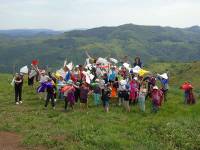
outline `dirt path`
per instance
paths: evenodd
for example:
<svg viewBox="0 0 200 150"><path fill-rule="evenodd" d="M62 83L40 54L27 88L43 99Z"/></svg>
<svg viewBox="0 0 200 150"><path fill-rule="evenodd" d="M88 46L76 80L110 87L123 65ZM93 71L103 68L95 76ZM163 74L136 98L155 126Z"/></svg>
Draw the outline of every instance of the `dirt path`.
<svg viewBox="0 0 200 150"><path fill-rule="evenodd" d="M0 149L3 150L25 150L25 148L24 148L20 145L21 143L22 138L18 134L9 132L0 132Z"/></svg>

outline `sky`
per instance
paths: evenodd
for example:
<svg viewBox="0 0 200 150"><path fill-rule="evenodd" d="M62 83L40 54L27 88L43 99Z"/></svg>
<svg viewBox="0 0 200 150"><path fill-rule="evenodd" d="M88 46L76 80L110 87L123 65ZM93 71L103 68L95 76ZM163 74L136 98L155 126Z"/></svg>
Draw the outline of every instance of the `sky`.
<svg viewBox="0 0 200 150"><path fill-rule="evenodd" d="M0 0L0 29L25 29L46 28L50 29L59 30L83 29L96 27L103 26L116 26L124 24L131 23L141 25L155 25L177 27L189 27L195 25L200 25L200 0Z"/></svg>

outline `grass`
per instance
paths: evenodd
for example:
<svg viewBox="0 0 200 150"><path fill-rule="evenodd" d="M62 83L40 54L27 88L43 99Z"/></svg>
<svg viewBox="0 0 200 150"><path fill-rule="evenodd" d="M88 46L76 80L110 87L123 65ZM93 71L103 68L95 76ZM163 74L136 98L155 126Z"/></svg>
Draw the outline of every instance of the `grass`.
<svg viewBox="0 0 200 150"><path fill-rule="evenodd" d="M24 103L18 106L14 105L14 99L13 88L9 83L12 78L10 75L0 74L0 101L1 99L0 108L0 130L16 132L24 136L22 144L26 147L31 149L37 146L42 145L52 150L73 149L120 149L148 149L152 150L163 149L200 149L200 104L192 105L183 105L183 92L178 89L174 81L172 81L167 103L165 103L157 114L151 113L151 105L149 101L146 101L146 105L147 111L144 113L140 112L137 106L131 106L131 113L127 113L120 107L111 104L110 113L105 113L102 107L95 107L91 98L89 108L87 111L80 110L77 104L74 111L64 112L64 102L59 100L56 106L56 110L52 110L51 106L49 105L47 110L44 109L44 100L39 100L37 95L34 90L27 86L26 81L24 84L23 97Z"/></svg>

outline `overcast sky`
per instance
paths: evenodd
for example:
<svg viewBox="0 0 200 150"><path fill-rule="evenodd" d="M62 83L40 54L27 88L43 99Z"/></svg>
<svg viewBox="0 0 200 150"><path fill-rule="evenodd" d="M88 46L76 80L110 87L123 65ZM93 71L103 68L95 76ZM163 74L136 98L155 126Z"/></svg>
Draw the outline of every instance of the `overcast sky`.
<svg viewBox="0 0 200 150"><path fill-rule="evenodd" d="M115 26L123 24L130 23L142 25L156 25L178 27L187 27L195 25L200 25L200 0L0 0L0 29L32 28L46 28L58 30L65 30L81 28L89 28L103 26Z"/></svg>

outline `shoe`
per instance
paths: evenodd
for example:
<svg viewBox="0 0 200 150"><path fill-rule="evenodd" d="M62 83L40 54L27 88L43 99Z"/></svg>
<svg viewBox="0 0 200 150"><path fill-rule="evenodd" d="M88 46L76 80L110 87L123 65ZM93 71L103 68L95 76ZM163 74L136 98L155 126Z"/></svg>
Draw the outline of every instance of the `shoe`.
<svg viewBox="0 0 200 150"><path fill-rule="evenodd" d="M20 102L16 102L16 105L20 104L18 103Z"/></svg>
<svg viewBox="0 0 200 150"><path fill-rule="evenodd" d="M53 110L55 110L55 107L53 107Z"/></svg>
<svg viewBox="0 0 200 150"><path fill-rule="evenodd" d="M20 101L19 100L20 104L24 103L21 101Z"/></svg>
<svg viewBox="0 0 200 150"><path fill-rule="evenodd" d="M58 99L54 99L55 103L57 100Z"/></svg>

